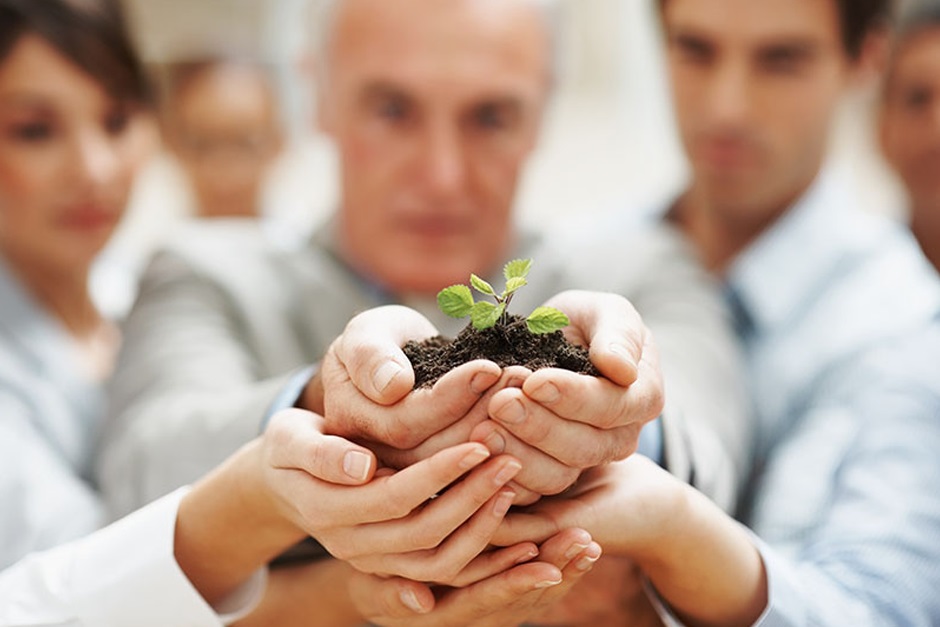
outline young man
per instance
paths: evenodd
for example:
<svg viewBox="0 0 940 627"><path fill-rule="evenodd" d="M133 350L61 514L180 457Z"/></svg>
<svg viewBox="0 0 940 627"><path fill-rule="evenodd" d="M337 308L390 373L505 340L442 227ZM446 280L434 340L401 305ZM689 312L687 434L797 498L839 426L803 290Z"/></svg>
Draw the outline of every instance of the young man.
<svg viewBox="0 0 940 627"><path fill-rule="evenodd" d="M510 518L506 540L577 523L590 531L606 552L633 557L677 615L696 625L933 625L939 621L940 500L936 488L940 480L940 375L936 367L940 290L933 272L904 228L858 211L849 190L825 166L828 136L841 98L867 65L886 24L889 2L873 0L662 0L660 6L680 132L692 169L688 187L662 214L685 231L706 263L723 281L745 346L750 383L758 413L758 465L741 516L760 539L755 538L694 493L636 457L609 468L561 504L541 502L527 517Z"/></svg>
<svg viewBox="0 0 940 627"><path fill-rule="evenodd" d="M880 114L880 139L884 154L903 182L909 197L911 229L925 254L935 267L940 268L940 162L940 2L926 0L913 5L898 27L885 83Z"/></svg>

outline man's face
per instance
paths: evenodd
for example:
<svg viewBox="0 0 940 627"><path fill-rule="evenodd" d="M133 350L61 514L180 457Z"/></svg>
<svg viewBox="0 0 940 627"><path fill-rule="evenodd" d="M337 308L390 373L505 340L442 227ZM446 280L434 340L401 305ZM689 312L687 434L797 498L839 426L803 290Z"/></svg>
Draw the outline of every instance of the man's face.
<svg viewBox="0 0 940 627"><path fill-rule="evenodd" d="M852 68L842 43L837 3L830 0L667 0L664 9L669 64L680 132L693 170L693 187L713 210L721 213L727 221L765 227L812 182L824 158L831 122Z"/></svg>
<svg viewBox="0 0 940 627"><path fill-rule="evenodd" d="M887 83L881 117L881 141L886 156L901 177L911 197L914 211L933 211L934 215L914 215L915 222L939 224L940 216L935 211L940 208L940 26L919 32L906 41L897 52Z"/></svg>
<svg viewBox="0 0 940 627"><path fill-rule="evenodd" d="M361 271L394 292L431 292L466 279L470 272L487 273L507 253L511 238L511 211L520 172L535 143L549 88L549 45L544 23L531 3L524 0L347 0L341 3L326 54L320 104L321 124L337 143L341 161L341 244L346 258Z"/></svg>

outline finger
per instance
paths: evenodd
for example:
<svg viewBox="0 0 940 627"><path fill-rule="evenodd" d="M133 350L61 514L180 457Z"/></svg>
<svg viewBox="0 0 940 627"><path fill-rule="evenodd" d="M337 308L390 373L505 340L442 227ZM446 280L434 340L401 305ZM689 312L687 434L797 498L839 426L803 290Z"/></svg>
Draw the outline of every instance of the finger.
<svg viewBox="0 0 940 627"><path fill-rule="evenodd" d="M440 492L466 472L484 462L489 456L489 450L477 443L467 443L442 451L428 459L389 476L378 479L355 489L335 487L322 498L321 506L332 503L337 511L334 527L342 527L404 518L420 505Z"/></svg>
<svg viewBox="0 0 940 627"><path fill-rule="evenodd" d="M631 303L623 297L613 294L579 291L566 291L549 300L547 304L565 312L571 321L568 331L570 339L576 343L589 346L591 360L604 376L622 386L629 386L637 379L638 366L643 356L647 331L641 317Z"/></svg>
<svg viewBox="0 0 940 627"><path fill-rule="evenodd" d="M470 562L449 584L454 587L465 587L501 573L517 565L531 561L539 555L539 550L536 544L531 542L522 542L513 546L501 549L488 550L481 554Z"/></svg>
<svg viewBox="0 0 940 627"><path fill-rule="evenodd" d="M270 439L271 462L275 467L299 469L317 479L331 483L345 485L358 485L371 480L376 468L376 458L370 450L339 437L323 435L323 419L318 415L299 409L287 409L273 416L266 431L266 438Z"/></svg>
<svg viewBox="0 0 940 627"><path fill-rule="evenodd" d="M406 618L419 614L426 614L433 610L435 603L434 595L429 586L418 582L401 578L384 578L357 572L351 576L349 584L350 595L362 616L371 619L379 617L392 618Z"/></svg>
<svg viewBox="0 0 940 627"><path fill-rule="evenodd" d="M629 424L622 427L601 429L585 423L560 417L540 404L532 401L521 390L505 390L496 395L490 403L490 416L506 430L522 442L543 452L567 467L582 469L624 458L636 450L640 427L636 424ZM616 419L608 418L597 422L616 423ZM599 405L601 399L593 399L592 404ZM484 442L492 451L493 447Z"/></svg>
<svg viewBox="0 0 940 627"><path fill-rule="evenodd" d="M555 518L540 511L538 508L509 513L504 519L491 540L492 545L502 547L513 546L527 540L540 544L559 533L562 528Z"/></svg>
<svg viewBox="0 0 940 627"><path fill-rule="evenodd" d="M401 348L407 341L424 339L438 335L436 328L421 314L407 307L393 305L372 309L358 315L349 322L343 334L334 345L335 356L346 368L353 384L371 401L384 405L393 404L408 394L414 384L414 373L410 363Z"/></svg>
<svg viewBox="0 0 940 627"><path fill-rule="evenodd" d="M457 573L488 546L490 540L511 505L515 493L502 487L519 471L519 462L506 456L488 463L404 520L359 527L347 533L342 544L354 552L336 556L342 559L353 559L359 556L377 555L379 561L357 562L372 572L414 577L414 567L434 569L436 581L443 582ZM397 554L414 553L404 558L397 558ZM396 555L386 559L385 554Z"/></svg>
<svg viewBox="0 0 940 627"><path fill-rule="evenodd" d="M443 422L453 419L453 422L434 433L418 444L402 449L382 443L370 443L370 447L384 463L395 468L404 468L427 458L441 450L471 440L471 434L476 425L486 420L489 400L496 392L509 386L521 387L526 377L531 373L526 368L514 367L504 369L498 376L495 384L490 384L490 377L495 375L500 371L493 362L482 361L469 364L456 369L462 372L464 368L478 365L485 369L486 377L481 385L490 385L479 397L472 397L465 400L474 401L468 410L462 400L449 407L433 401L442 398L456 398L457 394L448 393L447 389L440 387L452 383L449 379L451 373L439 382L433 394L437 399L424 398L427 404L434 407L433 411L446 412ZM428 413L417 406L420 398L427 391L419 390L414 393L415 402L409 401L409 413ZM475 393L478 388L476 383L471 383L471 390ZM494 455L503 452L491 450ZM463 417L456 417L463 411ZM408 421L413 425L414 419Z"/></svg>
<svg viewBox="0 0 940 627"><path fill-rule="evenodd" d="M532 602L526 597L535 598L546 589L557 586L563 582L563 577L559 568L539 560L522 564L471 586L456 589L437 601L437 610L444 624L456 625L479 624L479 619L527 605Z"/></svg>
<svg viewBox="0 0 940 627"><path fill-rule="evenodd" d="M361 394L350 385L340 388L336 394L328 398L328 412L332 410L331 423L337 422L337 415L342 415L341 433L351 433L369 440L400 450L409 450L417 447L430 437L464 418L493 384L499 380L501 371L495 363L483 360L478 360L460 366L449 372L430 389L419 389L412 392L401 401L390 407L377 405Z"/></svg>
<svg viewBox="0 0 940 627"><path fill-rule="evenodd" d="M571 565L586 557L595 561L600 557L601 550L599 545L594 542L590 534L585 529L571 528L561 531L542 543L540 550L540 560L551 564L563 571Z"/></svg>
<svg viewBox="0 0 940 627"><path fill-rule="evenodd" d="M486 421L475 428L471 435L471 440L483 442L490 451L498 449L520 460L523 468L513 481L530 493L543 496L557 494L571 486L578 479L579 469L566 465L540 450L522 441L494 421ZM521 494L516 504L532 503L531 494Z"/></svg>
<svg viewBox="0 0 940 627"><path fill-rule="evenodd" d="M528 379L523 387L526 398L545 407L561 418L581 422L602 429L621 427L633 423L644 424L659 416L663 409L664 397L661 376L648 366L642 365L640 371L642 376L630 387L625 388L606 379L587 376L560 369L551 368L537 371Z"/></svg>

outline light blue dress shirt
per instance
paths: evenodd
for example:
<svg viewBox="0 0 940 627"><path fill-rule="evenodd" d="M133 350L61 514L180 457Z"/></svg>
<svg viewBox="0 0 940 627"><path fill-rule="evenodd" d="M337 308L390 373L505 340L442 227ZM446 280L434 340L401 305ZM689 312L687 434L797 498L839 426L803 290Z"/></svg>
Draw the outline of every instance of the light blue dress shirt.
<svg viewBox="0 0 940 627"><path fill-rule="evenodd" d="M64 328L41 308L20 285L4 262L0 258L0 570L31 552L47 548L85 535L101 526L104 521L103 508L89 480L92 454L102 413L103 395L99 385L84 375L77 349Z"/></svg>
<svg viewBox="0 0 940 627"><path fill-rule="evenodd" d="M725 282L743 342L759 419L756 447L758 467L741 517L759 537L770 585L770 604L758 624L770 626L829 626L940 625L940 284L907 231L887 220L862 213L835 175L824 173L802 199L729 267Z"/></svg>

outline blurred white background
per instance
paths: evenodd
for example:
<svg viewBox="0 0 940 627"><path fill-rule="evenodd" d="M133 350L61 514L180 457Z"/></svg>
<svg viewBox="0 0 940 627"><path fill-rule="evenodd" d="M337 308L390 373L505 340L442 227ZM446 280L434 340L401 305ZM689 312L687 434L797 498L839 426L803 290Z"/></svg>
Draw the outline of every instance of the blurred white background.
<svg viewBox="0 0 940 627"><path fill-rule="evenodd" d="M650 202L672 194L683 180L684 164L674 134L654 12L650 0L564 0L564 63L558 92L538 153L532 163L519 199L520 214L527 220L579 216L587 220L598 211ZM308 105L312 88L298 70L308 26L308 0L127 0L145 58L155 63L177 60L212 47L246 49L277 65L286 115L292 126L291 146L267 186L265 206L269 215L294 230L307 228L332 208L336 196L335 161L328 143L313 130ZM142 259L190 210L191 200L181 178L166 159L157 158L140 179L131 214L112 251L124 259ZM858 182L867 209L898 214L903 206L898 190L875 151L870 114L873 89L848 103L834 146L834 157Z"/></svg>

